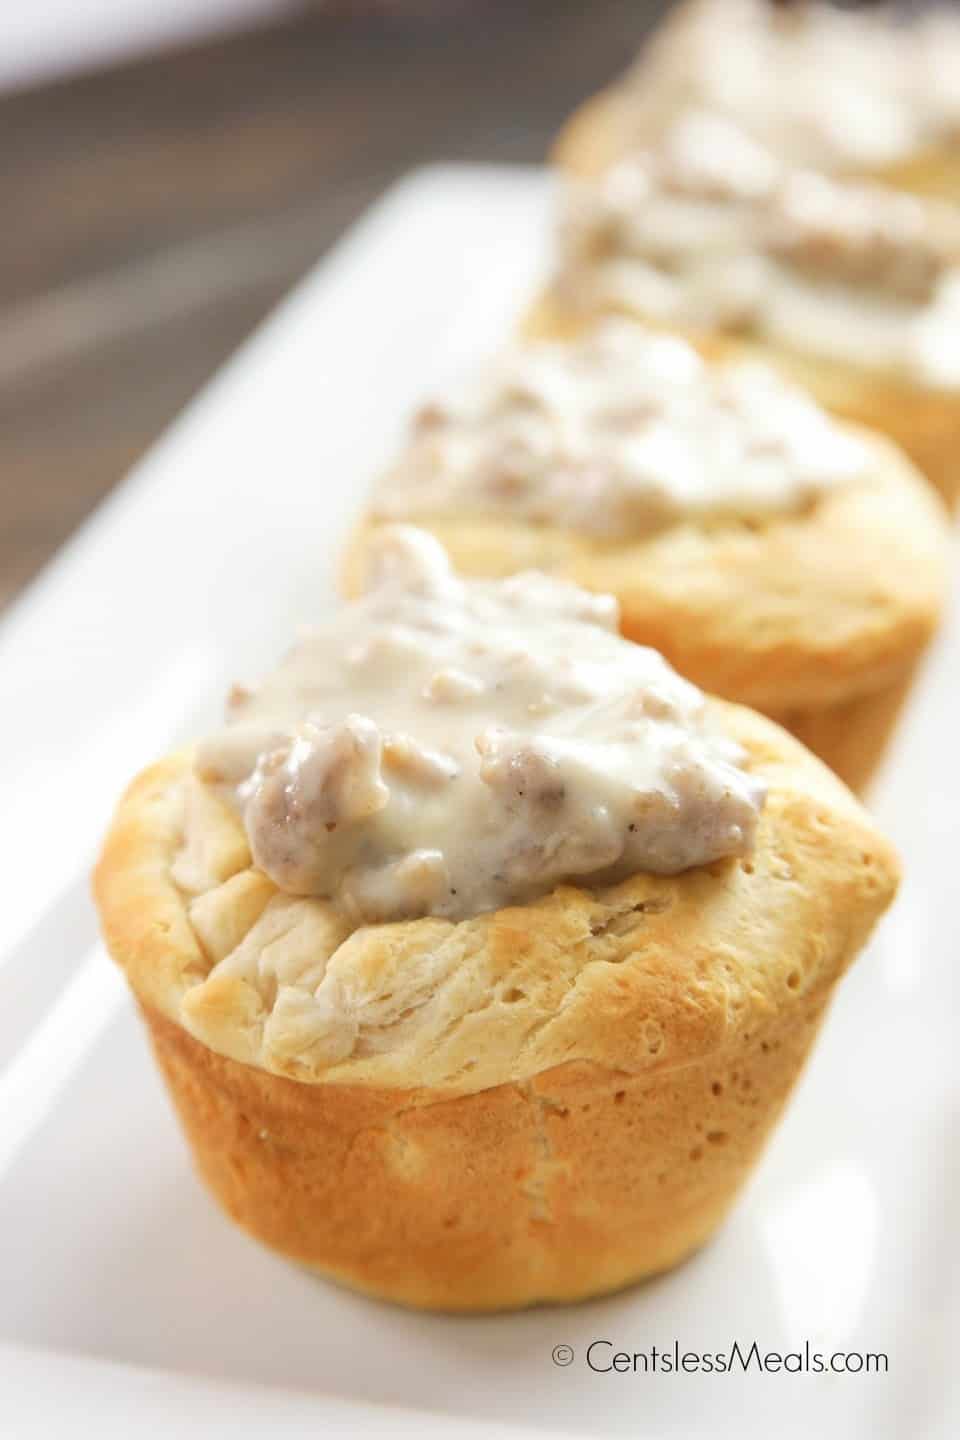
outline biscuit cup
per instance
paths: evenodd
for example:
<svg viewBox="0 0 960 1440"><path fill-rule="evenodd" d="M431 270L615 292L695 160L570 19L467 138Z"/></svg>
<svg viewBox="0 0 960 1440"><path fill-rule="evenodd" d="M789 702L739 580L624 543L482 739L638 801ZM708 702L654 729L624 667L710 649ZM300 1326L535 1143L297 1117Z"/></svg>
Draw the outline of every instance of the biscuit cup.
<svg viewBox="0 0 960 1440"><path fill-rule="evenodd" d="M203 1181L226 1213L252 1236L285 1257L355 1289L410 1306L474 1312L574 1300L616 1289L676 1264L707 1241L737 1196L797 1079L837 981L862 946L897 886L896 857L846 789L781 728L748 711L718 703L721 719L770 788L753 855L666 877L639 875L607 889L561 887L539 901L456 922L424 919L345 931L327 903L282 895L251 865L241 824L215 800L190 801L190 756L177 755L144 772L123 798L97 868L95 890L109 950L127 974ZM170 873L188 832L197 828L216 885L193 898L178 889ZM340 977L341 1010L316 1021L310 991L323 969Z"/></svg>

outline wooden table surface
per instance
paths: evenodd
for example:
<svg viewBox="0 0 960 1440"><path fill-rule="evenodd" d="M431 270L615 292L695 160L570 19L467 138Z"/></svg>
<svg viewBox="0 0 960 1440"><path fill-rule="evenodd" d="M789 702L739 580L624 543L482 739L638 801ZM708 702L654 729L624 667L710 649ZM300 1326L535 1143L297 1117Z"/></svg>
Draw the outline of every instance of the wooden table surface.
<svg viewBox="0 0 960 1440"><path fill-rule="evenodd" d="M437 160L538 161L573 106L622 68L662 6L654 0L601 0L580 4L476 2L418 12L416 5L350 16L341 9L303 12L279 25L0 100L0 605L10 600L287 289L394 178L414 165Z"/></svg>

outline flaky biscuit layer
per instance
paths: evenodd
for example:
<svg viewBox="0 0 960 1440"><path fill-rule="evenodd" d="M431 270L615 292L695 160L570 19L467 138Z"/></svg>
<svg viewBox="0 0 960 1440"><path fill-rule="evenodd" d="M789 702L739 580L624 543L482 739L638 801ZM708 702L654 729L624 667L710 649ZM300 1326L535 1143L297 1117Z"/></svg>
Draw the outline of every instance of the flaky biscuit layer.
<svg viewBox="0 0 960 1440"><path fill-rule="evenodd" d="M669 877L639 876L601 893L565 887L540 902L455 923L424 919L349 932L327 904L282 896L252 868L236 818L191 794L188 755L174 756L142 774L122 801L97 870L96 892L109 948L136 992L201 1176L230 1216L264 1243L326 1276L403 1304L453 1310L487 1310L596 1295L669 1267L703 1243L725 1214L784 1105L836 984L894 894L899 869L892 850L845 788L780 728L745 710L722 705L722 718L771 787L754 857ZM333 973L351 1052L331 1060L330 1003L319 1021L309 1005ZM210 888L191 895L177 888L171 873L186 844Z"/></svg>
<svg viewBox="0 0 960 1440"><path fill-rule="evenodd" d="M519 1082L573 1059L631 1072L684 1063L722 1047L758 1006L765 1015L811 984L833 983L892 894L897 869L893 853L843 786L778 727L747 711L716 702L724 724L747 749L752 767L771 785L753 861L728 861L669 877L641 875L598 892L567 886L536 902L456 922L430 918L355 929L326 901L282 895L251 863L240 819L191 778L189 755L176 755L144 772L122 800L97 869L96 891L107 942L140 998L222 1055L310 1083L359 1083L468 1093L508 1081ZM187 894L173 880L186 869L198 877Z"/></svg>

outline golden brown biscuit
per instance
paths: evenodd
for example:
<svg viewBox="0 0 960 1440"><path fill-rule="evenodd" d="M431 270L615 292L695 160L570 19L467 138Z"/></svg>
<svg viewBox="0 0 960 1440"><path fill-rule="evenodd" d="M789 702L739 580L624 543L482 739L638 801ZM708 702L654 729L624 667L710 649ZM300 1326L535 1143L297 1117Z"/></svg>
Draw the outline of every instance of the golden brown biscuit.
<svg viewBox="0 0 960 1440"><path fill-rule="evenodd" d="M723 721L770 787L754 855L669 877L638 876L600 892L564 886L538 902L454 923L431 919L367 927L347 936L324 902L285 897L248 864L236 819L226 811L187 809L190 756L176 755L141 774L120 805L96 872L95 889L109 948L134 988L200 1172L229 1216L271 1247L348 1285L410 1305L457 1310L498 1309L597 1294L672 1265L706 1240L726 1212L791 1090L835 985L895 892L898 861L851 795L780 728L741 708L723 706ZM330 1065L296 1039L297 1061L286 1060L282 1034L267 1038L276 1006L276 972L316 971L326 957L363 1001L353 1054ZM220 885L192 900L175 885L170 872L188 830L199 824ZM262 958L255 983L230 975L230 957L245 945ZM376 1021L390 994L394 1033Z"/></svg>
<svg viewBox="0 0 960 1440"><path fill-rule="evenodd" d="M589 180L596 179L638 144L638 137L632 123L632 108L628 94L622 86L611 86L583 102L565 123L551 150L550 159L553 165L569 178Z"/></svg>
<svg viewBox="0 0 960 1440"><path fill-rule="evenodd" d="M327 903L284 896L251 866L240 821L192 780L189 754L176 755L140 775L119 807L96 872L95 890L109 950L127 973L203 1178L232 1219L280 1253L358 1289L412 1306L486 1311L609 1291L674 1264L707 1239L735 1197L799 1073L835 984L894 895L898 869L894 854L846 789L783 730L749 711L717 703L724 724L770 787L753 855L668 877L640 875L605 890L562 887L537 902L457 921L422 919L350 930ZM290 1000L278 1022L278 988L308 991L324 968L337 972L354 1027L351 1053L330 1064L320 1042L311 1051ZM202 848L212 888L192 897L179 890L171 874L184 844Z"/></svg>

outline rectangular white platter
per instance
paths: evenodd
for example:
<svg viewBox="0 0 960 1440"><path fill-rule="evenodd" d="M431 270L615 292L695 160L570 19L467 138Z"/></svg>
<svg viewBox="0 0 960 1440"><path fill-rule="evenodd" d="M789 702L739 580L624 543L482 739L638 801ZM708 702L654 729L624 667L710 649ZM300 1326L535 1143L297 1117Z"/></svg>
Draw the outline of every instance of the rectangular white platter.
<svg viewBox="0 0 960 1440"><path fill-rule="evenodd" d="M947 1440L960 1434L960 1274L956 1220L960 1204L960 911L954 902L960 826L956 747L960 729L960 624L949 626L932 655L875 802L906 857L909 877L897 907L842 990L813 1062L757 1175L718 1241L672 1276L588 1306L472 1320L409 1314L328 1287L267 1254L221 1219L198 1186L121 983L97 945L86 876L113 799L133 769L214 716L229 681L258 674L297 625L332 606L338 550L370 480L422 392L496 348L547 266L549 185L537 172L448 168L420 172L396 188L240 352L0 625L0 874L0 1435L157 1434L489 1436L532 1432L668 1440L761 1436ZM584 1357L593 1339L632 1351L745 1349L886 1352L887 1374L657 1374L592 1372ZM573 1346L574 1363L559 1369L550 1359L555 1345Z"/></svg>

